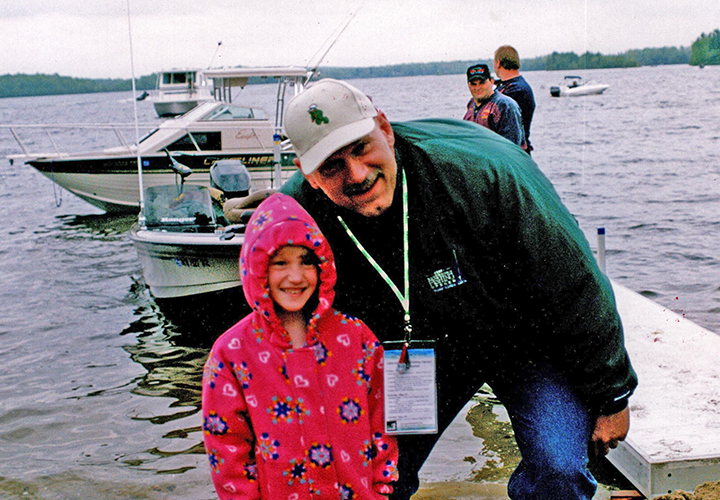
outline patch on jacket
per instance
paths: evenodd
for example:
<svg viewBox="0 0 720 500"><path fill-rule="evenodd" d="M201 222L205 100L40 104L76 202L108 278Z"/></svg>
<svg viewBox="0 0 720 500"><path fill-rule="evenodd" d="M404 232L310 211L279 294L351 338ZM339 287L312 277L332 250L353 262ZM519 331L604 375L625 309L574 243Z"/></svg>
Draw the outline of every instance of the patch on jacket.
<svg viewBox="0 0 720 500"><path fill-rule="evenodd" d="M448 268L435 270L431 275L426 276L429 285L434 292L438 292L464 284L466 281L462 276L458 266L454 266Z"/></svg>

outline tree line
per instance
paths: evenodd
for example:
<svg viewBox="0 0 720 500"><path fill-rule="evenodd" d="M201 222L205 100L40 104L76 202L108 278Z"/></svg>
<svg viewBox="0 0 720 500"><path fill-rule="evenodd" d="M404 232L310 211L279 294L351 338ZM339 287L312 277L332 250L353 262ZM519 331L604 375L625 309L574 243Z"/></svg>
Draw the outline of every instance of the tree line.
<svg viewBox="0 0 720 500"><path fill-rule="evenodd" d="M689 64L698 66L711 65L720 65L720 30L717 29L709 34L703 33L692 45L691 50L692 52Z"/></svg>
<svg viewBox="0 0 720 500"><path fill-rule="evenodd" d="M130 91L133 83L128 79L99 79L77 78L52 74L21 74L11 75L0 75L0 97L15 97L49 95L72 94L103 92ZM157 75L147 75L136 80L136 89L141 90L149 90L155 88Z"/></svg>
<svg viewBox="0 0 720 500"><path fill-rule="evenodd" d="M701 66L720 63L720 29L709 34L703 34L689 47L667 47L630 50L618 55L606 55L588 52L579 55L573 52L554 52L550 55L522 60L523 71L546 70L570 70L635 67L653 65L688 64ZM104 92L129 91L132 87L130 79L91 79L41 74L19 74L15 75L0 75L0 97L11 97ZM403 64L369 67L328 67L320 69L320 76L345 79L431 75L462 74L470 65L484 62L491 65L491 60L458 60L457 61ZM136 89L140 91L155 89L157 74L152 74L136 79Z"/></svg>
<svg viewBox="0 0 720 500"><path fill-rule="evenodd" d="M635 50L631 50L619 55L605 55L589 52L579 55L573 52L554 52L550 55L534 58L522 59L522 71L595 69L610 68L622 68L655 65L686 64L690 62L691 51L690 47L664 47ZM404 64L374 67L358 68L326 67L321 69L322 76L341 79L453 74L461 74L465 72L468 66L479 63L485 63L492 67L492 60L459 60L458 61Z"/></svg>

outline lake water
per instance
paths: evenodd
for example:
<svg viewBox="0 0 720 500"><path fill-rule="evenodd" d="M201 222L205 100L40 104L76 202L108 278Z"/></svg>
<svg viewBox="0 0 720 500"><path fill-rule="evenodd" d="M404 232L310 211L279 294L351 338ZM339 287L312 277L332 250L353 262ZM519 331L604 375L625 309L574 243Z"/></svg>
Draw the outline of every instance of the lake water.
<svg viewBox="0 0 720 500"><path fill-rule="evenodd" d="M136 217L107 215L58 188L27 165L2 161L0 171L0 499L60 499L69 498L201 500L215 498L203 449L199 412L201 369L210 344L228 319L189 322L181 309L158 305L145 288L137 256L125 233ZM583 71L582 76L612 85L604 95L581 98L550 98L549 89L565 76L559 72L531 72L524 74L536 93L537 107L532 130L533 156L585 230L592 247L596 247L596 226L607 228L607 272L614 280L663 304L715 332L720 328L720 67L673 66ZM355 80L394 121L435 116L461 118L468 95L464 75ZM0 99L0 123L131 122L133 111L129 93ZM64 138L62 145L87 150L112 144L98 133L85 133ZM275 86L264 86L237 101L259 104L272 113ZM10 133L0 129L0 156L20 152ZM139 102L140 121L156 122L150 102ZM39 135L25 139L35 148L47 148ZM240 307L229 318L242 314Z"/></svg>

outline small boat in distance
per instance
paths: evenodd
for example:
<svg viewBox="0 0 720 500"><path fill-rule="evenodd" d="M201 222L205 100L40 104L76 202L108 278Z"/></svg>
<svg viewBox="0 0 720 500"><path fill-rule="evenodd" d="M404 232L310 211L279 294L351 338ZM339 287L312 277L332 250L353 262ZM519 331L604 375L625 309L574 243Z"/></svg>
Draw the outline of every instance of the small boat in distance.
<svg viewBox="0 0 720 500"><path fill-rule="evenodd" d="M579 96L599 94L603 93L610 86L606 84L597 83L593 81L585 82L581 76L565 76L563 83L558 86L552 86L550 90L551 97L562 97Z"/></svg>
<svg viewBox="0 0 720 500"><path fill-rule="evenodd" d="M156 89L150 96L149 100L153 103L156 112L159 117L171 117L181 115L192 109L202 102L214 99L212 86L201 69L172 69L163 71L158 74Z"/></svg>

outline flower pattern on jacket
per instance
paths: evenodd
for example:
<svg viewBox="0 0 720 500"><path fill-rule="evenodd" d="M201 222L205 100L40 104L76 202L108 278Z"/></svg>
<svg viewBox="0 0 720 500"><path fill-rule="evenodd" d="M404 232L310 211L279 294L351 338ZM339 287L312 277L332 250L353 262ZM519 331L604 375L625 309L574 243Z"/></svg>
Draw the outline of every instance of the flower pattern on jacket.
<svg viewBox="0 0 720 500"><path fill-rule="evenodd" d="M265 460L271 459L272 460L277 460L279 456L278 450L280 446L280 442L275 439L271 439L268 433L264 433L259 437L256 452L256 454L261 456Z"/></svg>
<svg viewBox="0 0 720 500"><path fill-rule="evenodd" d="M234 372L236 377L241 383L243 389L249 389L249 382L252 378L252 374L248 370L247 364L243 361L239 364L235 364L231 362L230 365Z"/></svg>
<svg viewBox="0 0 720 500"><path fill-rule="evenodd" d="M218 361L214 356L210 356L204 366L203 373L203 383L208 384L211 388L215 388L215 379L224 366L222 362Z"/></svg>
<svg viewBox="0 0 720 500"><path fill-rule="evenodd" d="M332 446L329 444L324 444L313 443L308 450L308 457L312 466L325 468L330 467L333 460L332 453Z"/></svg>

